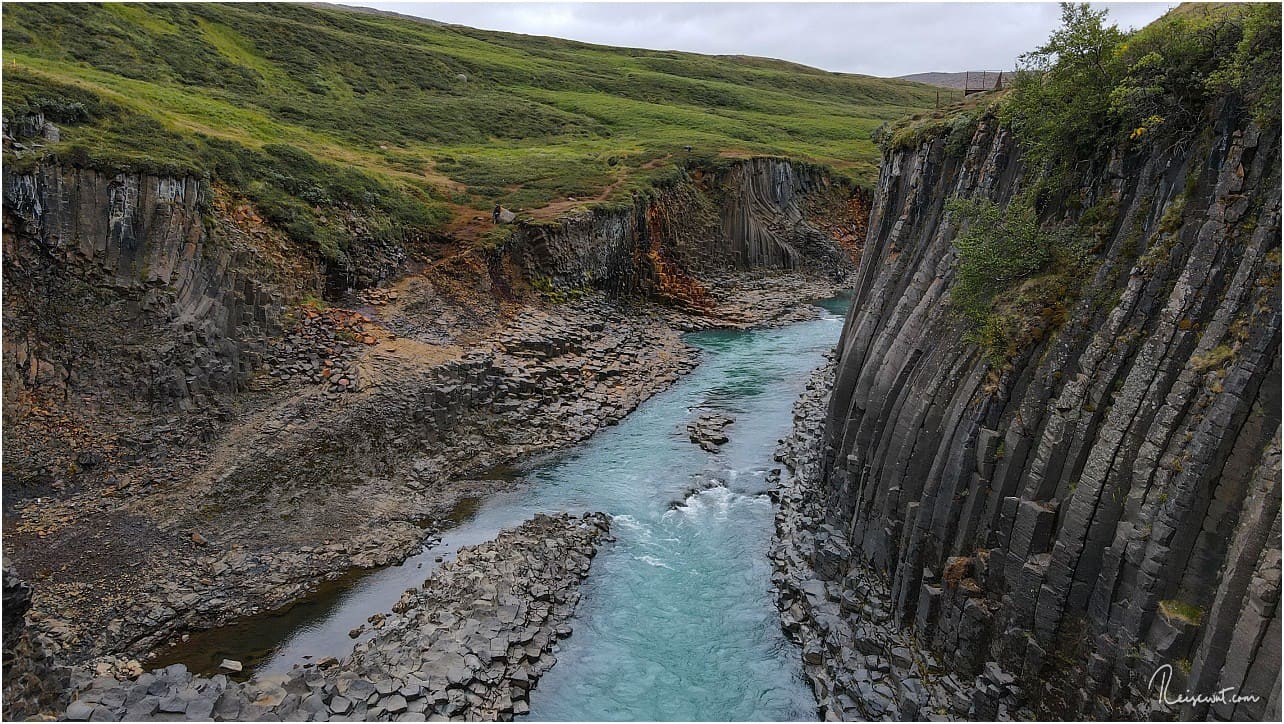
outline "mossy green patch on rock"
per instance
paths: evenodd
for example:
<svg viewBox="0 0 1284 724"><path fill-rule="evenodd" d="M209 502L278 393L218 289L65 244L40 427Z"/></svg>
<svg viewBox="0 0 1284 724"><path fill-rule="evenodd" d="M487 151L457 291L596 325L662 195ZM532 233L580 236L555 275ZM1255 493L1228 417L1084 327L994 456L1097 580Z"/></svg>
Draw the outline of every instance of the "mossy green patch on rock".
<svg viewBox="0 0 1284 724"><path fill-rule="evenodd" d="M1159 603L1159 611L1167 619L1193 625L1198 625L1202 622L1204 611L1202 607L1177 600L1164 600Z"/></svg>

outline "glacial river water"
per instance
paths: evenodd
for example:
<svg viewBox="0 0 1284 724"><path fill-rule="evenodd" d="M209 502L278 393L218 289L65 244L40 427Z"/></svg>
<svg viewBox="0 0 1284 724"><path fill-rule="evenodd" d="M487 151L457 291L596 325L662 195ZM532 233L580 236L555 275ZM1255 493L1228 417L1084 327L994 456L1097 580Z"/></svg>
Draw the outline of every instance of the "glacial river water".
<svg viewBox="0 0 1284 724"><path fill-rule="evenodd" d="M773 530L773 507L765 493L774 449L791 425L791 410L809 375L838 340L847 301L825 300L821 318L774 329L701 332L687 338L704 351L696 370L590 440L525 472L522 483L459 512L461 521L436 544L402 564L339 583L283 615L263 617L201 636L165 659L184 661L193 669L208 669L224 656L243 659L258 671L285 671L305 657L344 656L353 643L346 633L372 613L389 609L404 589L418 585L438 563L463 545L479 543L539 512L599 510L613 514L614 542L596 557L572 625L575 633L555 651L558 662L532 693L530 720L808 720L816 718L816 701L802 678L799 651L782 634L770 589L771 566L766 556ZM713 455L688 441L685 424L706 412L721 412L737 419L726 431L731 440Z"/></svg>

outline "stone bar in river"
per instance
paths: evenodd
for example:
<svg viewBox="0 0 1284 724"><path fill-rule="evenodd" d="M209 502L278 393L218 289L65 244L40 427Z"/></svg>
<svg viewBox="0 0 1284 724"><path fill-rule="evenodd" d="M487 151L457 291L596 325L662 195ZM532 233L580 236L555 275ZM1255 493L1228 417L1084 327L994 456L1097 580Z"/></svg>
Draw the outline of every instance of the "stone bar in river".
<svg viewBox="0 0 1284 724"><path fill-rule="evenodd" d="M85 682L65 713L65 719L102 721L235 719L424 721L429 720L506 720L528 711L528 692L557 659L551 653L556 640L570 635L569 621L579 600L579 588L602 541L609 540L609 519L604 513L540 515L484 544L461 550L456 560L444 565L418 589L408 590L389 613L372 615L370 623L379 633L342 660L327 658L285 674L260 676L242 684L220 675L209 678L194 676L179 664L124 680L107 675Z"/></svg>

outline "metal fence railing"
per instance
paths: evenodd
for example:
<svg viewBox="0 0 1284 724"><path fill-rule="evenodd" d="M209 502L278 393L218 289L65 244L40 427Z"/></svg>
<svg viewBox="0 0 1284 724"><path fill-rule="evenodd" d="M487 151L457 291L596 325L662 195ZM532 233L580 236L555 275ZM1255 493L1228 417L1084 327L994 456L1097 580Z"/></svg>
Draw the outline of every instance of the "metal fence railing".
<svg viewBox="0 0 1284 724"><path fill-rule="evenodd" d="M965 73L964 95L981 92L985 92L1002 89L1006 73L998 71L970 71Z"/></svg>

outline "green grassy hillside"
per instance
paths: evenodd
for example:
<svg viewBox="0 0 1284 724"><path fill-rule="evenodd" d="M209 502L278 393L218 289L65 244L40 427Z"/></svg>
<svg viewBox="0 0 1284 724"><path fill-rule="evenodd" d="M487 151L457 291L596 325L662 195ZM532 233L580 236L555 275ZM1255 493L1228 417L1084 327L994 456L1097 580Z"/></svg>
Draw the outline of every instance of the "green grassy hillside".
<svg viewBox="0 0 1284 724"><path fill-rule="evenodd" d="M3 9L5 114L38 108L63 128L62 140L44 151L82 165L205 171L255 200L296 235L329 244L322 204L367 205L386 214L391 224L440 230L447 219L495 203L529 210L566 197L609 199L646 186L680 162L744 155L781 155L824 164L859 182L873 183L878 157L868 132L884 121L932 106L939 90L910 82L830 73L779 61L612 48L562 40L483 31L364 12L299 5L73 5L8 3Z"/></svg>

